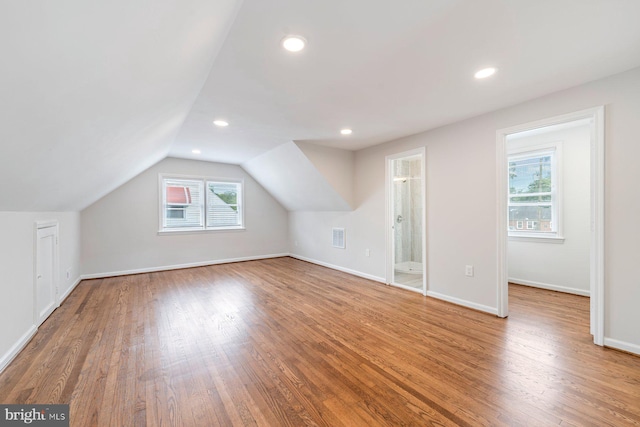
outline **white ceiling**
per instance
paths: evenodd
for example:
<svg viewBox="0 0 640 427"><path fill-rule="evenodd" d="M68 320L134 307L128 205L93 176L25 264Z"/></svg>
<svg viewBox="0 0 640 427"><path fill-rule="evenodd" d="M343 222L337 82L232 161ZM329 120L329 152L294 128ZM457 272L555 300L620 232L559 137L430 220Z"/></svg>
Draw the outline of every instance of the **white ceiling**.
<svg viewBox="0 0 640 427"><path fill-rule="evenodd" d="M625 70L640 66L640 1L636 0L347 0L115 0L96 2L81 0L5 0L0 6L0 211L80 210L167 155L240 164L289 141L306 141L353 150L470 117ZM283 51L278 43L289 32L306 36L309 47L297 55ZM500 68L496 77L476 82L471 74L488 64ZM222 130L211 125L213 118L226 118L231 124ZM342 126L354 128L353 136L341 137L338 132ZM199 157L190 153L193 147L203 151Z"/></svg>
<svg viewBox="0 0 640 427"><path fill-rule="evenodd" d="M203 89L175 140L169 155L241 164L262 153L288 141L305 141L354 150L422 131L511 105L549 93L640 66L640 1L634 0L429 0L348 0L301 1L297 0L245 0ZM278 43L289 33L303 35L308 41L308 47L297 55L284 51ZM494 77L480 82L473 78L474 71L487 66L500 68ZM214 118L225 118L231 125L223 129L211 125ZM341 127L353 128L354 133L349 137L339 136ZM195 147L203 152L198 157L190 153Z"/></svg>
<svg viewBox="0 0 640 427"><path fill-rule="evenodd" d="M0 7L0 210L25 211L80 210L166 156L172 142L206 79L212 63L236 14L240 2L235 0L120 0L98 1L76 0L3 0Z"/></svg>

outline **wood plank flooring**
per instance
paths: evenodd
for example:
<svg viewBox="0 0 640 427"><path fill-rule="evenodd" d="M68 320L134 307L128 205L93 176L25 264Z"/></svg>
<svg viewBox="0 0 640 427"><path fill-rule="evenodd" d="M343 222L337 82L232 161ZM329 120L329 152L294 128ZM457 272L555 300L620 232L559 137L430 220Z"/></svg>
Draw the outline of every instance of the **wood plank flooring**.
<svg viewBox="0 0 640 427"><path fill-rule="evenodd" d="M82 282L59 309L44 323L32 341L0 376L0 403L70 403L71 426L304 426L416 425L461 426L640 425L640 357L592 345L588 328L589 298L511 285L509 319L499 318L289 258L280 258Z"/></svg>

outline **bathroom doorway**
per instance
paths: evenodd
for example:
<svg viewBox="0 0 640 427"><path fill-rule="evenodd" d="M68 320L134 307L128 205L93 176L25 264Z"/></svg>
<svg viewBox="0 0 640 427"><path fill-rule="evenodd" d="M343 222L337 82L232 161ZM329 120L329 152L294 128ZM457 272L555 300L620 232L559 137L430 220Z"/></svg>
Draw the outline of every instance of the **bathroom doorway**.
<svg viewBox="0 0 640 427"><path fill-rule="evenodd" d="M401 288L426 294L426 236L425 219L426 215L425 190L425 149L421 148L387 157L387 220L388 228L387 261L387 283Z"/></svg>

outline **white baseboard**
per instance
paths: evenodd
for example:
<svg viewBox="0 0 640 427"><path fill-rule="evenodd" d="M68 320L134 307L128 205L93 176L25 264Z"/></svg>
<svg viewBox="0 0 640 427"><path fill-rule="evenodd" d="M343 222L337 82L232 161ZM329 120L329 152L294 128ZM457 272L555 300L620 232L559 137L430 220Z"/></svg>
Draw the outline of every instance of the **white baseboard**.
<svg viewBox="0 0 640 427"><path fill-rule="evenodd" d="M81 275L81 280L103 278L137 274L164 271L189 268L206 266L238 262L264 259L284 257L289 256L288 252L279 254L272 254L226 259L214 260L182 264L170 265L128 270L97 273L85 274Z"/></svg>
<svg viewBox="0 0 640 427"><path fill-rule="evenodd" d="M482 305L431 291L427 291L427 296L431 297L469 308L495 315L497 315L497 308ZM354 270L338 266L299 255L295 254L289 254L290 257L305 261L343 272L375 281L383 283L386 283L386 279Z"/></svg>
<svg viewBox="0 0 640 427"><path fill-rule="evenodd" d="M498 316L497 308L496 308L483 305L472 302L432 291L427 291L427 296L449 302L458 305L484 312Z"/></svg>
<svg viewBox="0 0 640 427"><path fill-rule="evenodd" d="M361 272L320 261L295 254L289 254L290 257L322 266L343 272L353 275L382 283L386 283L385 279L380 277Z"/></svg>
<svg viewBox="0 0 640 427"><path fill-rule="evenodd" d="M0 359L0 373L4 371L4 370L13 360L28 343L33 337L37 331L37 327L33 324L31 327Z"/></svg>
<svg viewBox="0 0 640 427"><path fill-rule="evenodd" d="M561 292L584 296L590 296L590 291L574 288L560 286L539 282L509 277L508 281L516 284L539 288Z"/></svg>
<svg viewBox="0 0 640 427"><path fill-rule="evenodd" d="M635 354L640 355L640 345L630 343L610 338L604 337L604 346L624 351Z"/></svg>
<svg viewBox="0 0 640 427"><path fill-rule="evenodd" d="M73 291L81 281L83 279L79 276L70 287L58 300L58 306L60 306L63 302Z"/></svg>
<svg viewBox="0 0 640 427"><path fill-rule="evenodd" d="M30 329L11 347L7 353L0 358L0 373L7 367L33 337L36 333L38 329L35 325L32 325ZM81 277L78 277L71 286L57 301L57 306L59 307L81 281Z"/></svg>

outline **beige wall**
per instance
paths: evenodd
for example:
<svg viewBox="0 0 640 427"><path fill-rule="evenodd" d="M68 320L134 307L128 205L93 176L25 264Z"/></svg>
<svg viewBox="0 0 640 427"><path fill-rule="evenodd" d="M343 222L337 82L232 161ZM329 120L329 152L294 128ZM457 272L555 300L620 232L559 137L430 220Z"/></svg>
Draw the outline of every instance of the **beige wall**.
<svg viewBox="0 0 640 427"><path fill-rule="evenodd" d="M99 275L210 262L240 258L266 256L288 252L287 227L287 212L266 191L238 166L225 164L168 158L160 162L82 211L81 216L82 238L82 263L84 275ZM199 232L159 235L159 200L158 177L159 173L226 178L244 178L245 218L246 230Z"/></svg>
<svg viewBox="0 0 640 427"><path fill-rule="evenodd" d="M291 247L294 254L377 277L385 276L385 231L384 156L426 145L428 270L429 291L433 294L490 311L496 311L497 290L496 157L496 130L601 105L606 105L605 156L605 343L640 353L640 309L640 287L634 269L640 256L640 223L637 219L640 208L640 198L634 196L640 176L637 161L640 156L639 130L640 104L640 68L628 72L543 97L509 108L356 152L355 211L347 213L293 212L289 214ZM331 249L330 228L344 226L347 233L347 250ZM464 267L467 263L475 266L475 278L464 277ZM476 220L471 222L465 218L472 211ZM365 248L372 250L369 258L365 256Z"/></svg>

